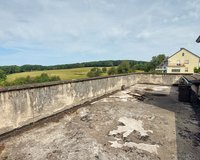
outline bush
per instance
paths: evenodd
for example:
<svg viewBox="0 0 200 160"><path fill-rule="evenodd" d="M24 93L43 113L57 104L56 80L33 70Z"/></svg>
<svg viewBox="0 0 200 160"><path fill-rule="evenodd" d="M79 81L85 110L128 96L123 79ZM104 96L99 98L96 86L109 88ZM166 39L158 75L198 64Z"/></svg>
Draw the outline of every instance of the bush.
<svg viewBox="0 0 200 160"><path fill-rule="evenodd" d="M0 71L0 81L5 81L7 77L5 71L1 70Z"/></svg>
<svg viewBox="0 0 200 160"><path fill-rule="evenodd" d="M30 77L31 76L27 76L27 77L16 78L13 82L13 85L19 85L28 84L32 83L32 81Z"/></svg>
<svg viewBox="0 0 200 160"><path fill-rule="evenodd" d="M113 75L117 74L117 69L114 67L112 67L107 71L108 75Z"/></svg>
<svg viewBox="0 0 200 160"><path fill-rule="evenodd" d="M39 83L46 82L50 81L50 77L47 75L49 74L43 73L39 76L35 77L35 82Z"/></svg>
<svg viewBox="0 0 200 160"><path fill-rule="evenodd" d="M46 82L55 81L59 81L60 79L60 77L58 76L48 76L48 74L44 73L43 72L40 76L34 77L27 76L27 77L16 78L14 81L10 82L5 81L2 83L1 84L2 86L6 86L21 85L27 84L38 83Z"/></svg>
<svg viewBox="0 0 200 160"><path fill-rule="evenodd" d="M118 66L117 71L119 74L125 73L129 73L130 71L130 65L128 61L124 61Z"/></svg>
<svg viewBox="0 0 200 160"><path fill-rule="evenodd" d="M91 69L87 74L88 77L97 77L101 76L102 73L101 69L95 67Z"/></svg>
<svg viewBox="0 0 200 160"><path fill-rule="evenodd" d="M200 66L199 68L195 67L194 69L194 73L200 73Z"/></svg>
<svg viewBox="0 0 200 160"><path fill-rule="evenodd" d="M103 67L102 70L103 73L106 73L107 72L107 68L105 67Z"/></svg>

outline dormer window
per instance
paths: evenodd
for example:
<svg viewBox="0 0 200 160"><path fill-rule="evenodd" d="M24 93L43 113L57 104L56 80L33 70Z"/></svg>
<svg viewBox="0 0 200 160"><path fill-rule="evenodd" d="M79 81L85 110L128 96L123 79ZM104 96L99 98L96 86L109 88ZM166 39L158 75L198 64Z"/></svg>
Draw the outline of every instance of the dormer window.
<svg viewBox="0 0 200 160"><path fill-rule="evenodd" d="M184 53L182 53L182 56L184 56Z"/></svg>

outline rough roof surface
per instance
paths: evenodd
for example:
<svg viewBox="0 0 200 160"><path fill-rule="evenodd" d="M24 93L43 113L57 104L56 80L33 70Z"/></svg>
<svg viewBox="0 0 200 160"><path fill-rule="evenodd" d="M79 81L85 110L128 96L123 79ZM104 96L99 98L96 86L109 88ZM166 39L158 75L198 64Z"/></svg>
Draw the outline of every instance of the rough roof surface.
<svg viewBox="0 0 200 160"><path fill-rule="evenodd" d="M198 124L195 113L190 105L178 102L177 97L178 92L176 87L152 85L140 85L138 84L126 90L121 91L81 108L70 114L67 114L62 118L56 121L52 121L41 125L18 135L5 139L0 142L0 159L13 160L42 160L46 159L51 160L91 160L99 159L104 160L175 160L179 159L196 160L200 158L200 136Z"/></svg>

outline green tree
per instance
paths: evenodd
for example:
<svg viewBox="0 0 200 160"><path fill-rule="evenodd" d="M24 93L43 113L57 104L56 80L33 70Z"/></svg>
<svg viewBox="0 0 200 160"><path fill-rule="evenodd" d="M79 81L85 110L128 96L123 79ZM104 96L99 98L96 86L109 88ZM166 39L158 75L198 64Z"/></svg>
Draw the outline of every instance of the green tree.
<svg viewBox="0 0 200 160"><path fill-rule="evenodd" d="M151 70L155 70L155 68L159 65L165 60L166 56L164 54L160 54L156 56L153 56L151 61L150 62L151 66L150 64L151 67Z"/></svg>
<svg viewBox="0 0 200 160"><path fill-rule="evenodd" d="M200 73L200 66L199 68L195 67L194 69L194 73Z"/></svg>
<svg viewBox="0 0 200 160"><path fill-rule="evenodd" d="M130 65L128 61L122 61L124 62L120 62L122 63L118 66L117 71L119 74L124 73L129 73L130 71Z"/></svg>
<svg viewBox="0 0 200 160"><path fill-rule="evenodd" d="M117 74L117 70L116 67L112 67L107 71L108 75L113 75Z"/></svg>
<svg viewBox="0 0 200 160"><path fill-rule="evenodd" d="M196 66L194 69L194 73L198 73L198 70Z"/></svg>
<svg viewBox="0 0 200 160"><path fill-rule="evenodd" d="M147 72L151 72L155 71L156 67L162 63L166 58L167 57L163 54L160 54L156 56L153 56L150 62L145 64L144 67L144 71Z"/></svg>
<svg viewBox="0 0 200 160"><path fill-rule="evenodd" d="M87 74L88 77L97 77L101 76L102 72L101 69L100 69L96 67L92 68Z"/></svg>
<svg viewBox="0 0 200 160"><path fill-rule="evenodd" d="M1 70L0 71L0 81L5 81L7 77L5 71Z"/></svg>
<svg viewBox="0 0 200 160"><path fill-rule="evenodd" d="M35 77L35 81L38 83L47 82L49 81L49 77L48 74L44 73L43 73L39 76Z"/></svg>
<svg viewBox="0 0 200 160"><path fill-rule="evenodd" d="M13 82L12 81L10 85L19 85L30 84L31 82L30 76L26 76L28 77L24 77L16 78Z"/></svg>
<svg viewBox="0 0 200 160"><path fill-rule="evenodd" d="M105 67L103 67L102 70L103 73L106 73L107 72L107 68Z"/></svg>

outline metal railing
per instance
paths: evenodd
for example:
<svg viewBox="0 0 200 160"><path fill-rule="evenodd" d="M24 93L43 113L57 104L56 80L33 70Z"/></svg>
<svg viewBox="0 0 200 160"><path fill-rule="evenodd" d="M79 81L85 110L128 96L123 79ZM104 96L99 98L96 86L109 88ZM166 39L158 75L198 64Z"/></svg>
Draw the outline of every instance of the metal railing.
<svg viewBox="0 0 200 160"><path fill-rule="evenodd" d="M184 67L186 65L183 63L170 63L169 62L168 67Z"/></svg>

